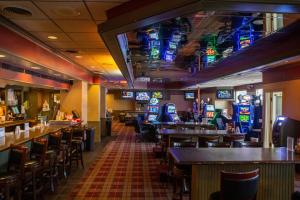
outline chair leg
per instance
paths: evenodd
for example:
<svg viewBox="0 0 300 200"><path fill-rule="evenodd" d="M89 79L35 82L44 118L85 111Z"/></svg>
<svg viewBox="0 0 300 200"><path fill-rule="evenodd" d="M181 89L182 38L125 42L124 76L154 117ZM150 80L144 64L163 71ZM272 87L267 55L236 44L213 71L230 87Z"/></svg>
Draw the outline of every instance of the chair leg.
<svg viewBox="0 0 300 200"><path fill-rule="evenodd" d="M84 170L83 154L83 150L81 144L80 146L80 155L81 165Z"/></svg>
<svg viewBox="0 0 300 200"><path fill-rule="evenodd" d="M10 188L9 184L6 184L5 187L5 199L10 199Z"/></svg>

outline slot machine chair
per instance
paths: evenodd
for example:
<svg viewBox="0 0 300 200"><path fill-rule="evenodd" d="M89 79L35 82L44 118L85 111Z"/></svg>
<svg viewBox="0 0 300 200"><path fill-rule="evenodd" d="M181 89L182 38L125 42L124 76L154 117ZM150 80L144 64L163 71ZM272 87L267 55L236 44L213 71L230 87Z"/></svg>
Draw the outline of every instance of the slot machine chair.
<svg viewBox="0 0 300 200"><path fill-rule="evenodd" d="M300 126L300 121L295 120L287 117L282 116L278 116L275 121L273 126L272 133L272 138L274 146L279 147L286 147L287 145L287 137L293 137L294 139L294 143L296 144L298 136L299 138L300 136L300 132L299 134Z"/></svg>

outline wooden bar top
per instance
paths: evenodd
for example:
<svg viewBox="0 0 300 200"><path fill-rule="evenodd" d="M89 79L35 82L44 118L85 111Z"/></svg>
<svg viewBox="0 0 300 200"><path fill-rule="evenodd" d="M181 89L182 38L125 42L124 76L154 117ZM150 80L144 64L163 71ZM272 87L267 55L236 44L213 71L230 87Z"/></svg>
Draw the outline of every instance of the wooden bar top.
<svg viewBox="0 0 300 200"><path fill-rule="evenodd" d="M35 128L35 130L32 130L32 129L26 134L23 130L20 134L16 134L13 132L6 132L4 137L0 137L0 151L4 151L10 148L11 144L20 145L18 144L23 144L29 141L34 138L37 138L42 137L52 132L55 132L67 127L70 127L67 125L52 125L50 126L46 126L42 128Z"/></svg>
<svg viewBox="0 0 300 200"><path fill-rule="evenodd" d="M209 135L226 135L228 134L226 130L204 130L184 129L179 128L175 129L158 129L158 134L163 135L185 135L192 136ZM234 134L237 135L239 134Z"/></svg>
<svg viewBox="0 0 300 200"><path fill-rule="evenodd" d="M30 120L22 120L12 121L8 121L0 123L0 127L4 127L15 126L20 125L25 123L34 122L37 120L32 120L28 119Z"/></svg>
<svg viewBox="0 0 300 200"><path fill-rule="evenodd" d="M300 163L300 155L296 154L293 152L289 151L284 147L280 147L278 148L169 148L169 153L173 158L177 164L187 165L208 164L235 164L250 163L254 164L259 163Z"/></svg>

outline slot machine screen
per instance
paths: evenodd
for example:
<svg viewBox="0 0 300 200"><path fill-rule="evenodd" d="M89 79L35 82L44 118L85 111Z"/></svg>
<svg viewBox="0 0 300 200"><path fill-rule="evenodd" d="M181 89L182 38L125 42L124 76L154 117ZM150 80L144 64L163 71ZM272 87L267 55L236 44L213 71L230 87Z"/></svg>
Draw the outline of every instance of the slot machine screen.
<svg viewBox="0 0 300 200"><path fill-rule="evenodd" d="M250 120L250 116L248 115L240 115L239 118L240 118L240 122L244 122L248 123Z"/></svg>
<svg viewBox="0 0 300 200"><path fill-rule="evenodd" d="M152 94L152 98L163 99L163 95L162 91L153 91Z"/></svg>
<svg viewBox="0 0 300 200"><path fill-rule="evenodd" d="M249 116L250 112L250 107L248 106L244 106L246 107L240 107L240 114L248 114Z"/></svg>
<svg viewBox="0 0 300 200"><path fill-rule="evenodd" d="M175 106L168 106L167 112L171 114L172 114L176 113L176 109Z"/></svg>
<svg viewBox="0 0 300 200"><path fill-rule="evenodd" d="M157 115L150 114L148 117L148 121L156 121L157 117Z"/></svg>
<svg viewBox="0 0 300 200"><path fill-rule="evenodd" d="M215 111L214 105L206 105L206 111Z"/></svg>
<svg viewBox="0 0 300 200"><path fill-rule="evenodd" d="M207 112L206 115L206 117L211 118L215 117L214 116L214 112Z"/></svg>
<svg viewBox="0 0 300 200"><path fill-rule="evenodd" d="M159 109L158 106L149 106L149 112L156 113L158 113Z"/></svg>

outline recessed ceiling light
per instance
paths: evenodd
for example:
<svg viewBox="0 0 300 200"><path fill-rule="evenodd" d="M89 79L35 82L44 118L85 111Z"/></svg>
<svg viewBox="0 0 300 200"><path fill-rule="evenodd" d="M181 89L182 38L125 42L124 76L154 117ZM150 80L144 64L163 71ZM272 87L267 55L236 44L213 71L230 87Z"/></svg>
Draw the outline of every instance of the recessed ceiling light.
<svg viewBox="0 0 300 200"><path fill-rule="evenodd" d="M53 40L57 40L59 38L53 35L49 35L48 38L48 39Z"/></svg>
<svg viewBox="0 0 300 200"><path fill-rule="evenodd" d="M76 55L75 57L80 59L81 58L83 57L80 55Z"/></svg>
<svg viewBox="0 0 300 200"><path fill-rule="evenodd" d="M7 55L1 54L0 53L0 58L5 58L6 56Z"/></svg>
<svg viewBox="0 0 300 200"><path fill-rule="evenodd" d="M37 70L42 69L40 67L36 66L32 66L31 69L36 69Z"/></svg>

